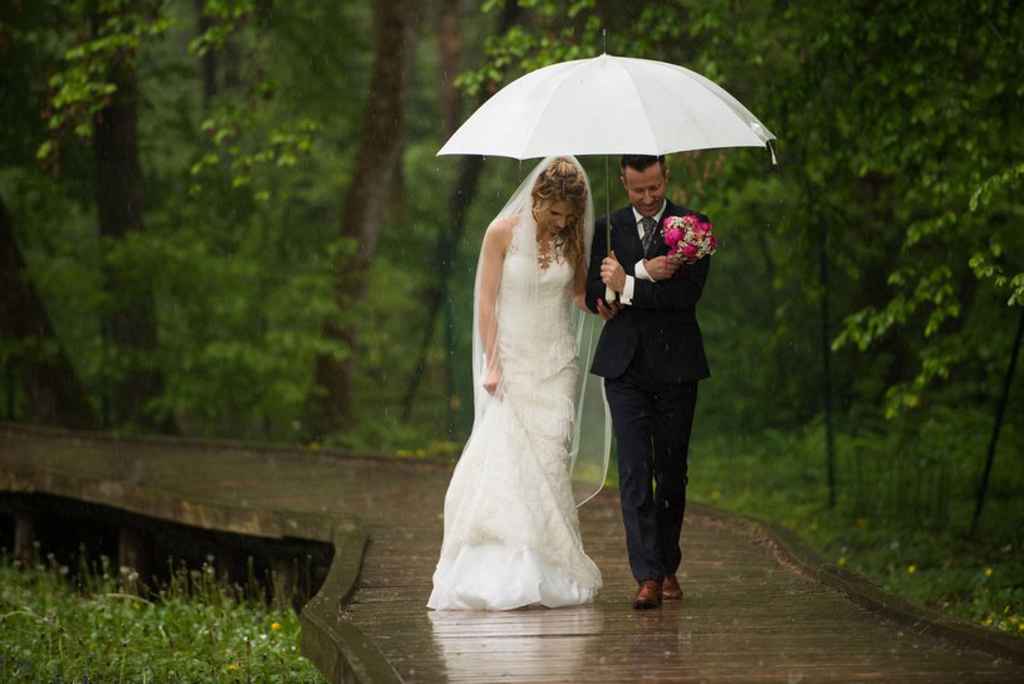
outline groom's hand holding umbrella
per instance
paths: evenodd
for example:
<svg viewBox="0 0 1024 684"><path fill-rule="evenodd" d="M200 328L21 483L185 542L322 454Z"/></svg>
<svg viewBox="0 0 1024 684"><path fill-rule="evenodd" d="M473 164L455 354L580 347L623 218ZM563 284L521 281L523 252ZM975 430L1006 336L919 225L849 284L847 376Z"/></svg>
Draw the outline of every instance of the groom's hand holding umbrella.
<svg viewBox="0 0 1024 684"><path fill-rule="evenodd" d="M626 280L626 275L613 250L608 256L603 259L601 266L601 278L603 282L607 287L616 292L621 294L625 286Z"/></svg>
<svg viewBox="0 0 1024 684"><path fill-rule="evenodd" d="M608 289L620 294L625 285L625 273L612 251L601 263L601 279ZM599 316L606 321L615 317L623 306L617 299L607 302L599 298L596 303Z"/></svg>

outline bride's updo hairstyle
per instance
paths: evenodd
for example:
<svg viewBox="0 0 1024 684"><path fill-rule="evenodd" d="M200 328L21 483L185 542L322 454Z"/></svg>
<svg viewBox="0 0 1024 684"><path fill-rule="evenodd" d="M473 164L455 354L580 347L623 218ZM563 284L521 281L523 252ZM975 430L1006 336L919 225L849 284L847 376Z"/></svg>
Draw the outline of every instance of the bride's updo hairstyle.
<svg viewBox="0 0 1024 684"><path fill-rule="evenodd" d="M538 208L549 202L558 201L567 201L573 206L573 220L566 225L565 229L554 235L554 246L563 249L563 254L570 264L587 266L581 263L584 253L582 221L586 208L587 196L587 185L583 173L575 164L564 158L556 158L538 176L531 193L534 207Z"/></svg>

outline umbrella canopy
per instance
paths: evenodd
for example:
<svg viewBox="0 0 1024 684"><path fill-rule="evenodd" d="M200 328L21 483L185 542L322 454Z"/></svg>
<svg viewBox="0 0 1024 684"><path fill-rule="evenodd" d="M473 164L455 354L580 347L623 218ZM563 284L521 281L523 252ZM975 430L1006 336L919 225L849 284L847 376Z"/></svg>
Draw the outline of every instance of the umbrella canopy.
<svg viewBox="0 0 1024 684"><path fill-rule="evenodd" d="M551 155L626 154L658 155L687 150L749 146L765 147L775 136L745 107L721 87L696 72L667 62L603 55L594 58L570 61L544 67L513 81L489 99L447 141L437 155L475 154L526 159Z"/></svg>

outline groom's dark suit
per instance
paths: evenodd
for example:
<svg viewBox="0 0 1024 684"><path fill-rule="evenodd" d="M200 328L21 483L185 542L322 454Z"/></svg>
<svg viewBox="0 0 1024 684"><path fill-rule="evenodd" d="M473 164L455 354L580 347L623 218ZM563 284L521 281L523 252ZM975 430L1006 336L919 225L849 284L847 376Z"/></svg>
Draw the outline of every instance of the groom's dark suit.
<svg viewBox="0 0 1024 684"><path fill-rule="evenodd" d="M672 278L656 282L635 278L632 304L624 306L617 316L605 324L590 371L603 378L616 436L621 500L631 569L638 582L674 575L681 563L680 536L685 508L688 446L699 380L710 376L695 312L710 268L710 256L690 265L684 264ZM611 214L611 247L627 275L633 275L636 262L666 254L668 249L658 233L645 254L631 205ZM595 227L587 285L587 307L596 312L596 299L604 297L605 286L600 277L601 260L607 255L605 217ZM667 202L662 218L686 215L689 210Z"/></svg>

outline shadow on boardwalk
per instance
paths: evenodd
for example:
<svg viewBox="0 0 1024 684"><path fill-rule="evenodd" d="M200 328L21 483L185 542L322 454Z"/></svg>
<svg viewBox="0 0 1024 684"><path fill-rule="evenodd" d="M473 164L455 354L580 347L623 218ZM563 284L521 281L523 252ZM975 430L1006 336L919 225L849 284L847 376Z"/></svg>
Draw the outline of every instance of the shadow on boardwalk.
<svg viewBox="0 0 1024 684"><path fill-rule="evenodd" d="M624 537L615 493L606 492L580 510L585 547L604 572L605 588L594 605L569 609L529 609L502 613L432 612L425 608L441 539L441 510L451 466L376 459L341 458L330 454L165 440L119 440L0 425L0 492L44 492L194 525L259 535L302 537L335 543L335 566L319 594L304 611L303 649L332 681L687 682L815 682L819 681L954 682L1024 681L1024 663L995 648L940 638L941 626L928 621L894 621L881 612L866 609L797 566L756 528L703 507L690 507L684 531L684 599L654 611L633 612L629 603L634 586L626 559Z"/></svg>

